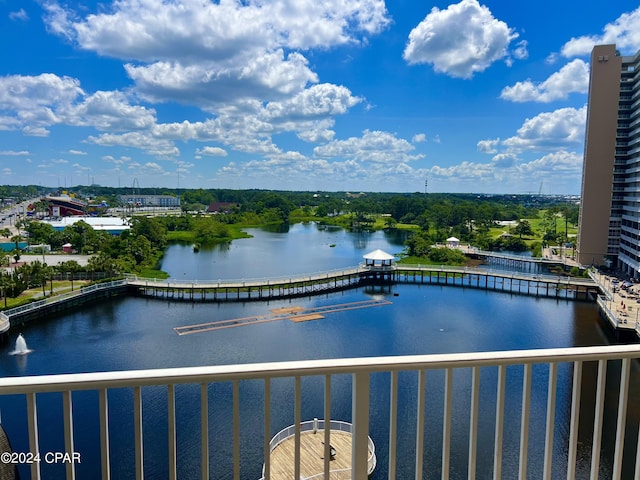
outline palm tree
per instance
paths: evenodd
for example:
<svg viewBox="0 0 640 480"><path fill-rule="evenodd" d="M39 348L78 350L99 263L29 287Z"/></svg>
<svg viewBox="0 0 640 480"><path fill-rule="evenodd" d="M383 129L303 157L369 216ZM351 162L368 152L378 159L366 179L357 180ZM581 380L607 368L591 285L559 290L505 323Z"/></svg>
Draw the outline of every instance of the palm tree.
<svg viewBox="0 0 640 480"><path fill-rule="evenodd" d="M73 292L74 286L73 282L74 278L74 274L82 269L78 262L74 260L70 260L68 261L62 262L58 265L57 269L62 273L70 273L71 286Z"/></svg>
<svg viewBox="0 0 640 480"><path fill-rule="evenodd" d="M22 240L22 236L19 234L12 237L11 236L11 241L15 243L15 247L13 253L14 253L13 257L16 263L20 260L21 255L21 251L19 245L20 240Z"/></svg>
<svg viewBox="0 0 640 480"><path fill-rule="evenodd" d="M4 306L6 309L7 305L7 298L8 294L7 289L9 288L11 281L10 275L6 273L2 272L0 272L0 288L2 291L2 295L4 298Z"/></svg>

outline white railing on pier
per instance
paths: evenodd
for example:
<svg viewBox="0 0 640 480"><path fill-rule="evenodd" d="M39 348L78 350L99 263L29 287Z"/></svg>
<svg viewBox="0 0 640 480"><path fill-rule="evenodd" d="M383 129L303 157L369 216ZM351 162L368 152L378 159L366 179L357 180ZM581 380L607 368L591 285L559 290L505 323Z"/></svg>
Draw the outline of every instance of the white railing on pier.
<svg viewBox="0 0 640 480"><path fill-rule="evenodd" d="M391 266L367 266L362 264L357 266L312 273L277 277L259 277L253 278L208 280L162 279L139 277L135 275L126 275L125 278L128 284L153 287L190 288L196 287L201 288L210 287L223 288L227 287L234 288L240 286L265 286L289 283L315 282L326 279L357 274L362 272L395 270L400 271L420 270L427 272L444 272L479 275L491 275L512 278L537 279L546 281L585 285L592 285L593 281L588 278L573 277L548 274L521 272L449 265L415 264L395 264Z"/></svg>
<svg viewBox="0 0 640 480"><path fill-rule="evenodd" d="M0 313L0 334L7 332L10 328L10 318L5 314L1 312Z"/></svg>
<svg viewBox="0 0 640 480"><path fill-rule="evenodd" d="M588 286L594 285L594 281L590 278L584 277L575 277L563 275L514 271L497 269L448 265L399 264L395 264L395 268L399 271L406 271L417 270L436 273L458 273L464 275L483 275L496 276L506 278L519 278L529 280L538 280L548 282L572 285Z"/></svg>
<svg viewBox="0 0 640 480"><path fill-rule="evenodd" d="M447 244L437 243L435 246L439 248L448 248L460 251L468 255L470 254L492 258L506 260L518 261L536 263L551 263L556 264L566 260L566 258L562 258L561 260L543 257L536 257L525 255L520 255L512 253L507 253L492 251L485 251L471 245ZM554 247L560 249L563 247Z"/></svg>
<svg viewBox="0 0 640 480"><path fill-rule="evenodd" d="M589 286L594 284L594 280L589 278L568 277L546 274L509 271L470 267L443 265L398 264L391 266L367 266L363 264L357 266L314 273L289 276L223 280L202 280L162 279L141 277L131 274L126 274L123 279L83 286L76 290L52 296L17 307L5 310L0 315L0 333L4 332L3 328L12 316L40 309L45 306L69 300L73 298L96 291L128 285L151 288L189 289L266 287L287 284L319 283L325 280L329 282L334 279L356 275L362 272L381 271L387 272L393 270L400 272L415 271L422 271L429 274L438 273L455 273L463 275L486 275L506 278L555 283L577 286Z"/></svg>
<svg viewBox="0 0 640 480"><path fill-rule="evenodd" d="M299 423L299 430L295 425L291 425L278 432L270 441L270 453L279 445L286 440L295 437L296 432L302 433L312 431L324 431L326 427L326 422L323 418L317 420L307 421ZM328 431L335 431L353 433L353 425L347 422L334 420L329 420ZM377 463L377 459L375 453L375 444L369 436L367 444L368 448L368 474L370 475L374 470ZM328 473L333 474L351 472L351 469L332 470ZM325 472L305 478L309 480L316 478L324 478ZM263 477L259 480L264 480L264 468L263 471Z"/></svg>
<svg viewBox="0 0 640 480"><path fill-rule="evenodd" d="M259 277L232 279L215 279L211 280L203 279L194 280L169 278L163 279L140 277L135 275L127 274L125 278L129 284L145 286L159 286L177 288L191 288L196 287L203 288L207 286L212 287L219 288L243 286L262 286L277 285L285 283L299 283L320 281L325 279L358 274L369 270L362 265L357 266L318 272L296 274L284 276L266 277Z"/></svg>
<svg viewBox="0 0 640 480"><path fill-rule="evenodd" d="M640 345L613 346L364 358L356 358L147 370L0 378L0 395L25 395L27 406L25 422L29 437L30 454L41 454L39 442L42 424L38 422L38 405L50 408L58 404L64 427L60 434L69 453L73 452L74 434L81 427L73 423L73 393L80 390L96 391L94 413L100 418L101 479L111 479L112 461L110 454L111 430L119 425L109 421L110 414L120 418L128 412L110 412L108 399L113 389L130 389L133 396L132 415L134 419L132 449L135 453L135 479L144 479L145 455L154 455L153 450L144 447L142 390L156 386L166 386L167 409L144 411L144 420L153 415L166 415L168 454L162 454L170 479L177 479L178 439L189 435L177 433L176 416L200 415L200 479L210 479L209 420L209 385L218 382L231 382L233 389L228 408L232 430L229 450L233 466L225 477L240 479L241 434L240 383L250 380L262 380L264 397L262 411L251 410L251 415L264 415L263 446L265 479L270 479L271 383L275 378L294 378L294 395L287 401L296 423L300 422L302 403L302 380L324 382L324 418L331 418L331 385L334 375L351 375L352 433L352 479L367 479L371 388L371 374L389 373L388 392L388 450L378 456L385 455L388 479L395 480L398 455L411 449L416 479L425 476L425 434L435 437L426 421L426 412L433 413L434 406L426 395L427 372L440 371L434 376L443 380L443 401L441 424L441 479L450 478L452 458L464 458L469 479L476 479L479 438L479 419L494 417L493 477L502 478L505 419L517 416L520 426L519 479L528 478L529 427L538 410L532 406L546 403L546 420L544 430L544 462L539 471L529 473L537 478L576 478L577 465L590 465L591 479L597 479L600 471L601 446L610 440L613 446L610 478L621 479L626 428L633 430L637 425L627 426L632 360L640 357ZM398 429L398 399L407 378L403 372L414 372L418 381L414 397L408 400L415 405L415 426L411 434ZM454 402L454 377L466 371L472 377L467 399ZM498 377L491 382L496 400L487 404L480 394L485 369L496 369ZM578 425L582 414L593 426L589 433L592 443L588 453L578 442ZM573 373L566 378L572 395L558 400L559 366L569 365ZM532 386L534 365L547 365L546 393ZM199 386L199 402L176 395L176 387L179 383ZM508 388L522 389L521 406L504 401ZM566 425L556 425L556 405L571 409ZM460 438L451 420L469 418L468 433ZM507 381L507 367L513 373L513 366L521 366L522 375L519 386ZM625 455L625 465L634 465L638 476L640 456L633 450ZM558 446L553 433L559 428L568 431L567 444ZM554 456L554 442L566 457L566 464L559 468ZM40 462L30 465L32 480L41 479ZM66 463L66 479L75 479L75 463ZM50 394L38 401L47 392L61 392L62 403L52 402ZM606 384L620 392L612 399L605 400ZM595 367L597 361L597 374L583 376L583 364ZM603 433L605 411L617 415L617 422L607 422ZM619 368L619 376L606 375L611 361ZM296 470L300 472L300 452L297 448L293 458ZM223 408L222 399L216 399L215 409ZM329 462L325 462L325 478L329 478ZM407 448L412 436L416 442ZM256 394L253 382L250 395ZM558 472L558 468L566 469L566 474ZM458 463L457 470L466 468Z"/></svg>
<svg viewBox="0 0 640 480"><path fill-rule="evenodd" d="M20 306L5 310L1 313L5 316L9 318L14 315L38 309L44 306L63 301L99 290L110 289L119 286L126 285L127 280L116 280L114 281L104 282L81 287L76 290L56 295Z"/></svg>

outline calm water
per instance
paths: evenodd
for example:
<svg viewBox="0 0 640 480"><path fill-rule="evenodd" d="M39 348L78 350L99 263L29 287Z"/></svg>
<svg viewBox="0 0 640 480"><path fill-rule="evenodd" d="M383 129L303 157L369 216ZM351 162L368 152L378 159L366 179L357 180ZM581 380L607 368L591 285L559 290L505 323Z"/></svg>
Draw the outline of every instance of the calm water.
<svg viewBox="0 0 640 480"><path fill-rule="evenodd" d="M27 326L22 330L32 354L22 357L8 355L14 344L6 345L0 359L0 372L6 376L190 366L309 359L539 348L610 344L613 340L601 322L593 304L545 299L453 287L401 285L389 291L358 289L335 294L265 303L194 304L135 298L119 298ZM227 249L202 250L194 254L189 246L170 246L162 265L172 276L199 279L255 277L307 272L356 265L364 254L378 247L393 253L403 249L396 239L380 233L354 236L341 230L319 231L312 225L293 225L288 233L251 230L255 238L235 242ZM280 321L178 337L172 329L176 326L269 313L270 309L293 305L307 307L359 301L372 298L387 298L392 305L329 314L322 320L299 323ZM259 479L262 461L262 382L245 382L241 385L242 479ZM211 478L231 479L231 384L218 384L209 386L212 465ZM144 389L145 442L146 456L145 472L149 478L166 478L166 390L161 388ZM197 478L199 443L199 386L177 386L179 459L180 478ZM131 390L114 390L109 395L112 439L113 479L133 478ZM82 456L78 479L98 478L98 430L97 393L78 392L74 394L76 449ZM400 374L399 445L398 479L413 477L414 466L416 372ZM427 373L426 478L439 478L442 423L443 374L436 372ZM386 478L388 439L388 375L378 374L371 378L371 435L377 447L379 464L373 478ZM466 413L455 417L451 479L466 478L470 371L456 372L454 408ZM490 369L482 373L478 479L491 477L496 371ZM522 369L510 368L508 372L507 414L505 431L504 478L512 478L517 470ZM543 461L547 367L535 367L529 459L531 471L539 472ZM38 396L40 425L47 425L40 438L42 451L62 450L61 396L50 394ZM570 367L560 367L554 461L561 466L566 455L570 401ZM28 451L25 422L26 406L23 398L0 397L1 418L16 451ZM292 381L286 379L272 382L272 434L293 422ZM322 378L313 378L303 381L303 419L322 418ZM332 385L332 417L350 421L350 377L335 376ZM608 391L607 425L615 424L616 389ZM592 419L585 413L581 447L587 455L591 437L587 430ZM592 409L594 386L587 381L583 393L583 409ZM47 467L44 478L62 478L62 469ZM606 478L611 452L607 449L602 468ZM617 365L612 365L609 378L614 378ZM563 466L553 471L564 476ZM638 434L630 428L629 439ZM589 464L581 466L583 476Z"/></svg>
<svg viewBox="0 0 640 480"><path fill-rule="evenodd" d="M255 228L245 230L255 238L235 240L231 243L207 248L203 247L198 253L193 253L192 244L173 245L168 248L162 263L162 269L168 272L175 278L206 280L227 279L256 278L271 276L283 276L301 273L310 273L355 266L363 261L363 255L376 249L382 249L392 254L402 252L406 236L406 232L368 232L350 233L341 228L328 226L320 230L315 223L303 224L299 223L282 230L271 231Z"/></svg>

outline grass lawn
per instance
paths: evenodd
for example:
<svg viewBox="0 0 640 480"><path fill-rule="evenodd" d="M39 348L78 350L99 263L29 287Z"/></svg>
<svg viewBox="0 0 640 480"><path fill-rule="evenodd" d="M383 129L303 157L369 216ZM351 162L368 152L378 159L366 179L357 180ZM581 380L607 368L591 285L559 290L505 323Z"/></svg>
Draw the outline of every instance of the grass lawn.
<svg viewBox="0 0 640 480"><path fill-rule="evenodd" d="M168 273L161 270L148 268L143 268L136 274L139 276L144 278L165 279L169 277Z"/></svg>
<svg viewBox="0 0 640 480"><path fill-rule="evenodd" d="M41 300L43 291L41 286L23 291L17 298L6 298L6 308L14 308L28 303L34 300ZM58 295L70 292L72 291L71 282L67 280L62 280L60 281L52 281L53 285L47 283L45 287L46 297L52 296L51 291L53 288L53 295ZM73 283L73 291L77 290L82 286L91 283L87 280L75 280ZM4 297L0 301L0 308L5 309Z"/></svg>

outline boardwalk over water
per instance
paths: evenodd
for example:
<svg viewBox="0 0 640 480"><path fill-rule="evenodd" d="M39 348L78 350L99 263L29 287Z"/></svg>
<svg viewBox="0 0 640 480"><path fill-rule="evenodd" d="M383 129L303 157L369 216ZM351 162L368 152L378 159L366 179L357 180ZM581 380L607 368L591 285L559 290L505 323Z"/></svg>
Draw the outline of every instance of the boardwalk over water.
<svg viewBox="0 0 640 480"><path fill-rule="evenodd" d="M358 266L325 272L276 278L207 281L185 281L150 279L127 275L124 279L87 286L71 293L52 297L9 310L0 313L0 333L6 333L10 327L38 318L44 314L62 310L99 298L107 298L114 295L130 294L173 301L210 302L237 301L261 301L317 295L358 287L370 288L389 293L394 284L417 284L454 286L507 292L518 294L577 300L594 300L600 289L593 279L480 268L398 264L391 266Z"/></svg>
<svg viewBox="0 0 640 480"><path fill-rule="evenodd" d="M447 285L503 291L529 295L586 300L597 293L598 287L592 279L585 278L478 268L423 265L408 265L401 264L388 267L377 267L361 266L313 274L264 279L204 281L182 281L145 279L134 277L127 277L127 287L136 289L138 295L177 300L200 301L235 301L266 300L311 295L368 285L381 286L405 283Z"/></svg>

